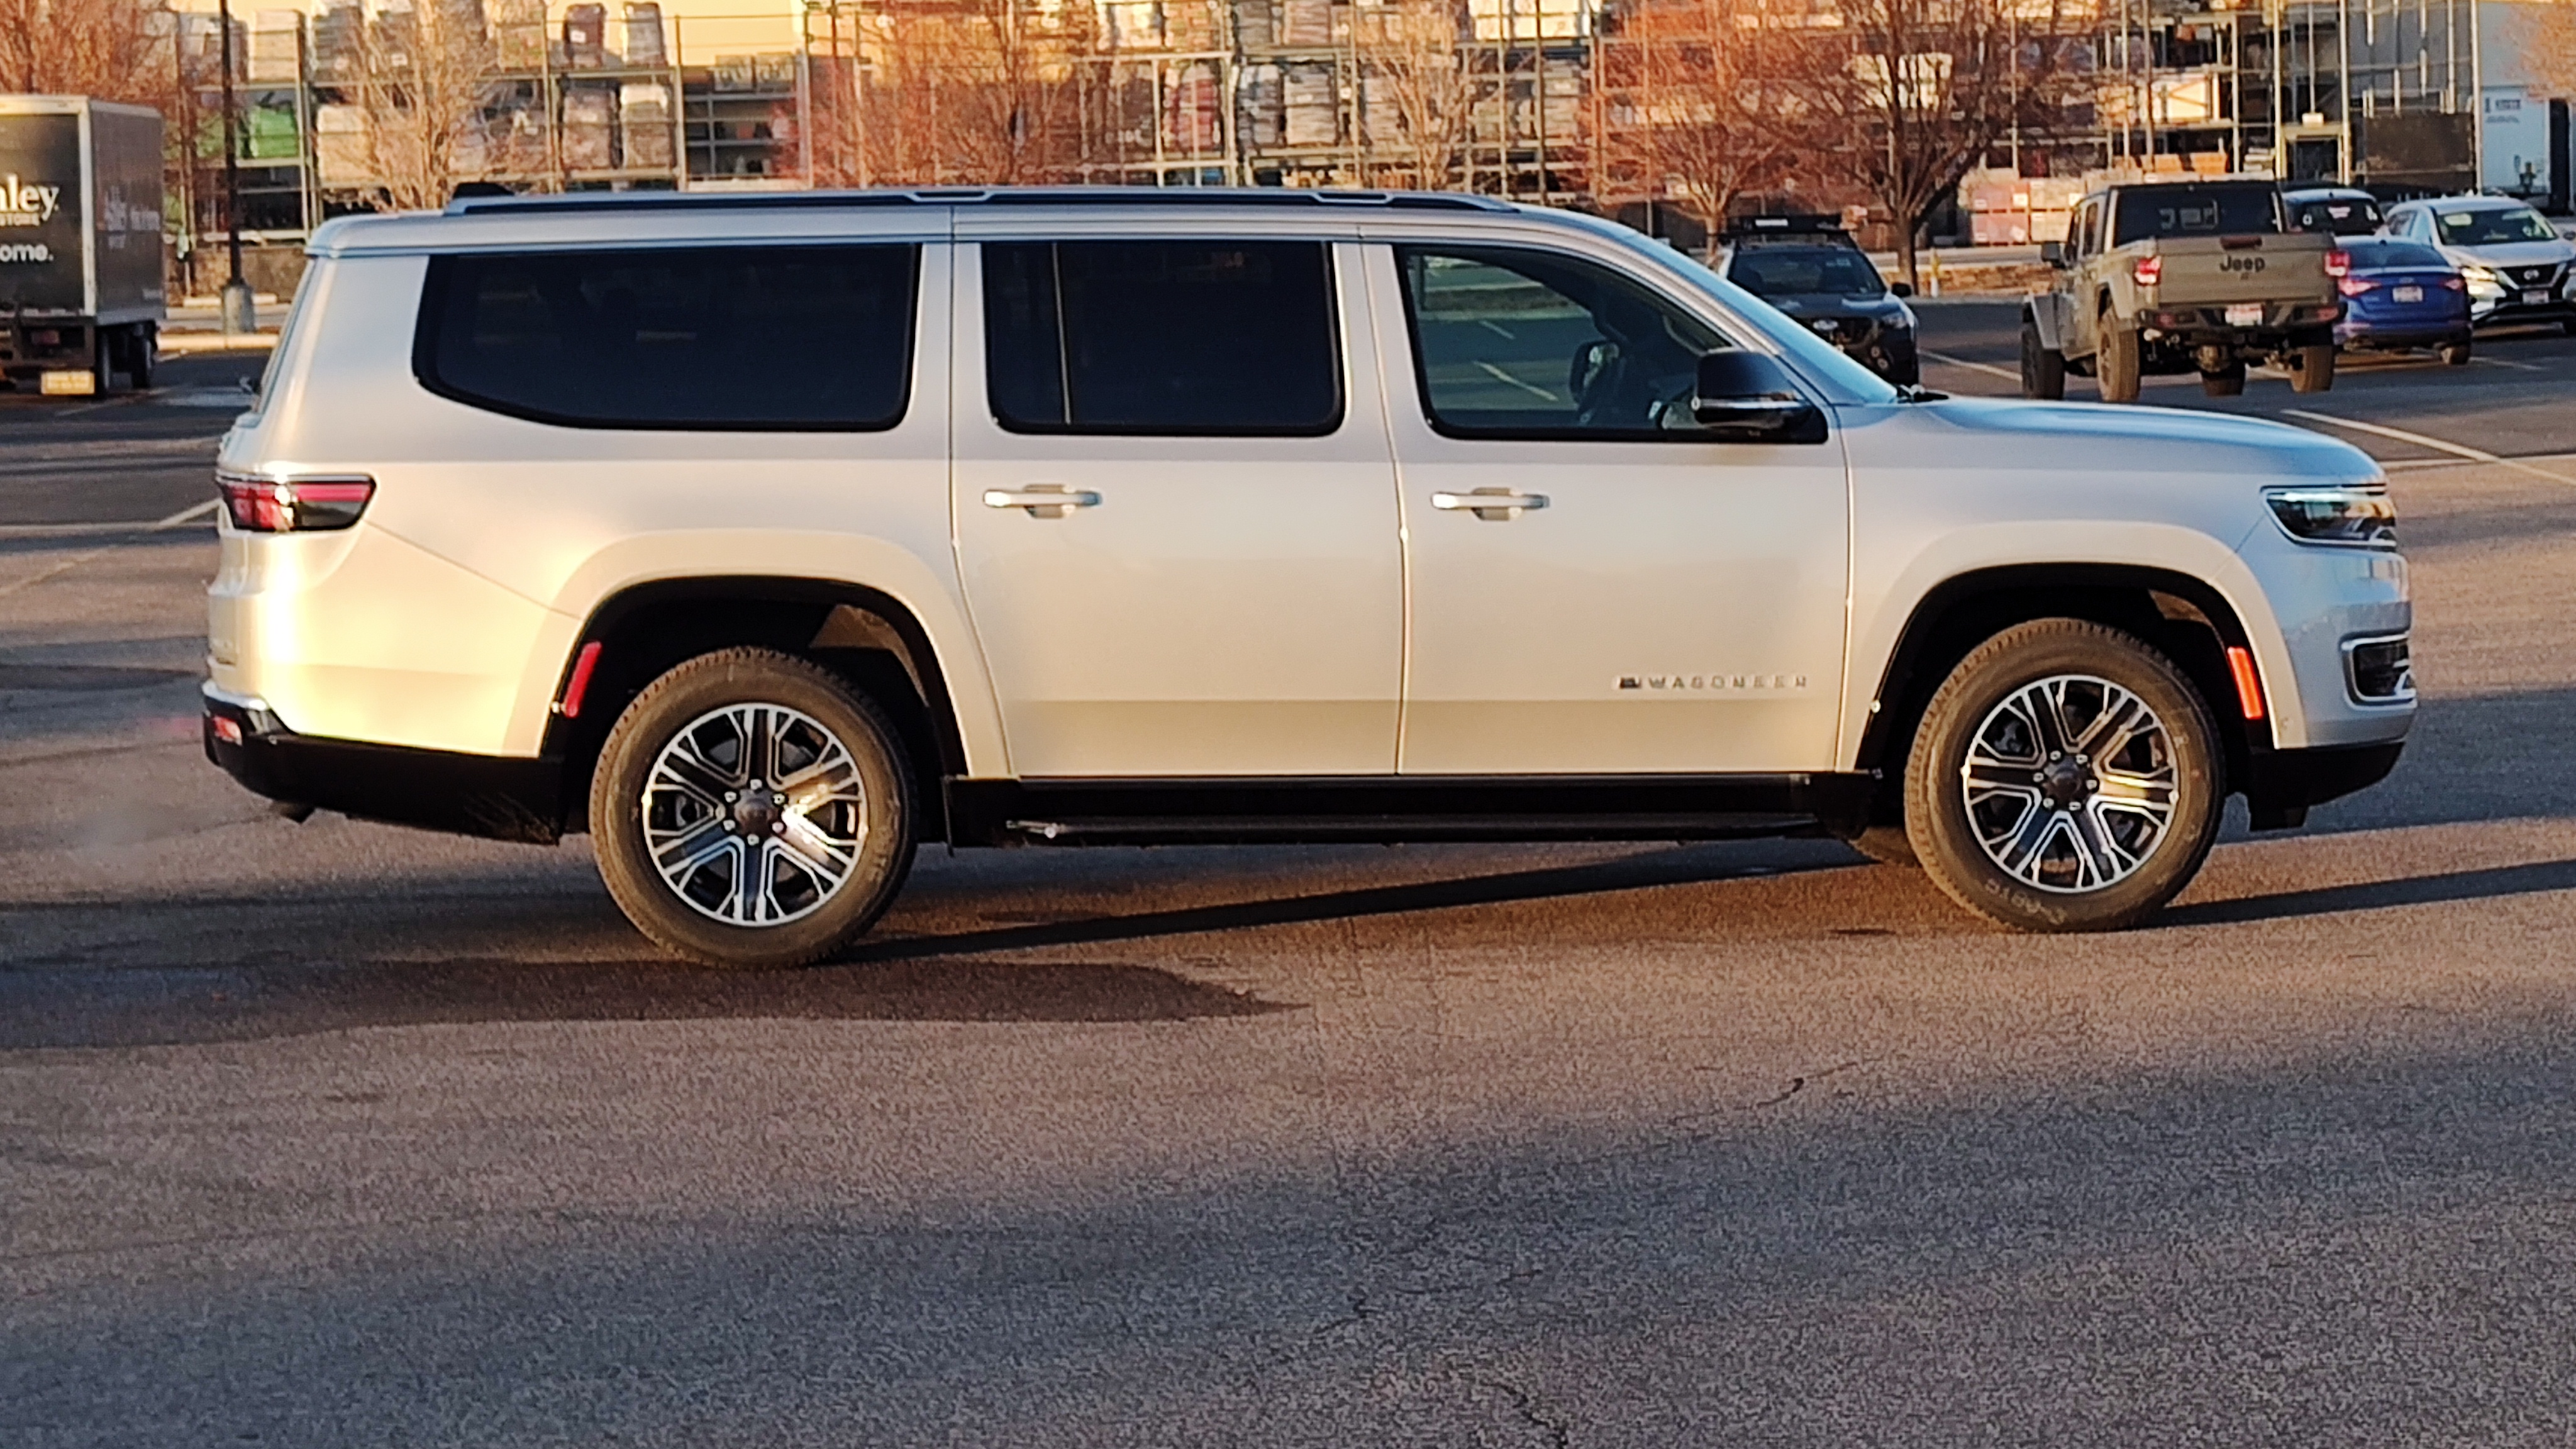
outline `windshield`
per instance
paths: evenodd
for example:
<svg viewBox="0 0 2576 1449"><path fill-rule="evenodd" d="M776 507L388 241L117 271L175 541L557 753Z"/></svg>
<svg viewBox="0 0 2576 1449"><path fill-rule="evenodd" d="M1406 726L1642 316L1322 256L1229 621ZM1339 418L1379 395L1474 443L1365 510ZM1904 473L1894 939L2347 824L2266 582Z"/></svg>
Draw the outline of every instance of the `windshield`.
<svg viewBox="0 0 2576 1449"><path fill-rule="evenodd" d="M1624 245L1682 273L1688 280L1716 298L1793 362L1797 370L1827 389L1831 400L1840 403L1879 404L1899 401L1901 394L1891 385L1801 325L1686 254L1632 235L1619 238Z"/></svg>
<svg viewBox="0 0 2576 1449"><path fill-rule="evenodd" d="M2363 271L2396 268L2428 268L2448 270L2450 265L2437 251L2426 245L2402 241L2379 239L2354 239L2343 243L2354 268Z"/></svg>
<svg viewBox="0 0 2576 1449"><path fill-rule="evenodd" d="M2114 247L2154 238L2277 233L2281 230L2279 194L2267 186L2221 187L2179 184L2140 187L2119 193Z"/></svg>
<svg viewBox="0 0 2576 1449"><path fill-rule="evenodd" d="M1738 254L1728 267L1727 279L1764 298L1824 294L1875 298L1885 293L1883 282L1865 255L1852 249L1767 247Z"/></svg>
<svg viewBox="0 0 2576 1449"><path fill-rule="evenodd" d="M2540 214L2527 207L2449 211L2437 214L2438 239L2444 244L2471 246L2557 239L2557 233Z"/></svg>

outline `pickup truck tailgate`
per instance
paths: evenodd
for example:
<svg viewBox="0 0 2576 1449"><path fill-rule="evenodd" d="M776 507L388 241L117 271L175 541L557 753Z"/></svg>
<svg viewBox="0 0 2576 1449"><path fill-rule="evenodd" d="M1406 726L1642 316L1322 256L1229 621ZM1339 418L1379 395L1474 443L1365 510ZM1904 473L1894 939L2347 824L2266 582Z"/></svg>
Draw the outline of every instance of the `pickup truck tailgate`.
<svg viewBox="0 0 2576 1449"><path fill-rule="evenodd" d="M2335 288L2324 267L2330 239L2317 233L2276 233L2233 237L2207 236L2158 238L2152 252L2161 259L2161 275L2154 295L2157 306L2212 305L2233 302L2329 302L2336 298Z"/></svg>

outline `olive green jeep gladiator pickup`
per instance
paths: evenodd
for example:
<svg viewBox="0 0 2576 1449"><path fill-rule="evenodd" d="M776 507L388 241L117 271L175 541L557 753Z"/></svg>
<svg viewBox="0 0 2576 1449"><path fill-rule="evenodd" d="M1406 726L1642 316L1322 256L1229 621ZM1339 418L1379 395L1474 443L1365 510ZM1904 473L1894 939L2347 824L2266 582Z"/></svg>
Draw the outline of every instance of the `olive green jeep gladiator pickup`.
<svg viewBox="0 0 2576 1449"><path fill-rule="evenodd" d="M2026 397L2061 399L2068 371L2095 377L2103 402L2135 402L2143 376L2197 373L2211 397L2241 394L2250 360L2283 366L2297 392L2324 392L2332 385L2335 357L2333 327L2343 311L2337 285L2349 262L2331 236L2288 228L2277 188L2269 181L2225 179L2113 185L2084 199L2073 216L2068 242L2043 249L2057 276L2053 289L2026 302L2021 327L2021 377Z"/></svg>

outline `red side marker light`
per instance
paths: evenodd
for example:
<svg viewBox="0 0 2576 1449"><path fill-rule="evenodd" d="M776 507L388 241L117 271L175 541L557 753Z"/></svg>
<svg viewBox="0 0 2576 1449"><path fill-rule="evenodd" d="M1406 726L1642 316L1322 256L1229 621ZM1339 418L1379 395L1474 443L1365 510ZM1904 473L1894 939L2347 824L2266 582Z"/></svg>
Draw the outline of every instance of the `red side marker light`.
<svg viewBox="0 0 2576 1449"><path fill-rule="evenodd" d="M211 726L216 738L226 744L239 745L243 743L243 735L240 725L234 719L221 715L210 715Z"/></svg>
<svg viewBox="0 0 2576 1449"><path fill-rule="evenodd" d="M578 654L560 706L560 713L568 719L577 717L602 648L601 641L593 641L584 645Z"/></svg>
<svg viewBox="0 0 2576 1449"><path fill-rule="evenodd" d="M2259 721L2265 717L2263 694L2255 662L2249 650L2241 646L2229 646L2226 651L2243 718L2248 721Z"/></svg>

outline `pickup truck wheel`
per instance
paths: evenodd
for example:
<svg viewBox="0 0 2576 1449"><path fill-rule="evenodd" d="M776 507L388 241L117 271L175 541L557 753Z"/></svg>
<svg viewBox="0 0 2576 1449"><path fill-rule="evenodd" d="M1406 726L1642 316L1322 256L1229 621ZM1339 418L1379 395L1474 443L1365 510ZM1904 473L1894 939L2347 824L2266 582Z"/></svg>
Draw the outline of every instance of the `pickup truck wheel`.
<svg viewBox="0 0 2576 1449"><path fill-rule="evenodd" d="M2023 623L1993 636L1958 665L1934 696L1911 748L1906 777L1906 818L1916 854L1935 883L1967 909L2013 929L2048 932L2122 929L2144 920L2182 891L2202 864L2220 823L2223 785L2215 726L2198 692L2171 662L2132 635L2094 623L2060 617Z"/></svg>
<svg viewBox="0 0 2576 1449"><path fill-rule="evenodd" d="M600 872L617 904L644 935L676 955L712 966L783 969L822 959L867 929L891 902L907 874L913 854L912 776L897 731L874 705L812 662L770 650L734 647L686 661L647 686L620 717L605 743L594 775L590 813Z"/></svg>
<svg viewBox="0 0 2576 1449"><path fill-rule="evenodd" d="M2247 368L2241 360L2221 372L2201 372L2200 377L2205 396L2213 397L2229 397L2242 395L2246 386Z"/></svg>
<svg viewBox="0 0 2576 1449"><path fill-rule="evenodd" d="M2023 395L2029 399L2060 400L2064 397L2066 365L2062 351L2046 347L2036 324L2025 317L2021 330L2021 378Z"/></svg>
<svg viewBox="0 0 2576 1449"><path fill-rule="evenodd" d="M2435 350L2440 361L2447 366L2464 366L2469 363L2472 357L2472 343L2465 341L2443 344Z"/></svg>
<svg viewBox="0 0 2576 1449"><path fill-rule="evenodd" d="M2290 380L2295 393L2324 393L2331 389L2336 369L2336 349L2331 343L2300 346L2290 353Z"/></svg>
<svg viewBox="0 0 2576 1449"><path fill-rule="evenodd" d="M2104 326L2100 329L2101 343L2096 365L2101 401L2115 403L2133 403L2140 397L2142 372L2141 339L2137 329L2114 326L2106 316Z"/></svg>

